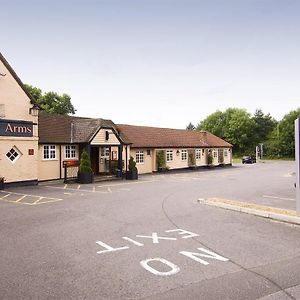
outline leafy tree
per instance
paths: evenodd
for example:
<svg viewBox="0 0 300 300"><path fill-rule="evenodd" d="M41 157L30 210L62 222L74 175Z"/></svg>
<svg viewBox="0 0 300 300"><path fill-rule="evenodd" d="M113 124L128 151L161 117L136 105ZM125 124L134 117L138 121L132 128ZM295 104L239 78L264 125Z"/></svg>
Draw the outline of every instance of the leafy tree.
<svg viewBox="0 0 300 300"><path fill-rule="evenodd" d="M248 112L243 109L239 109L230 109L230 111L227 110L228 118L228 125L225 132L224 136L226 140L230 143L234 145L234 148L237 153L252 152L256 144L253 138L255 135L255 123Z"/></svg>
<svg viewBox="0 0 300 300"><path fill-rule="evenodd" d="M75 109L71 102L71 98L68 94L64 94L60 95L58 93L54 92L48 92L43 94L42 90L38 88L28 85L25 84L25 87L27 90L38 104L39 104L42 109L51 114L60 114L62 115L75 114Z"/></svg>
<svg viewBox="0 0 300 300"><path fill-rule="evenodd" d="M279 124L278 134L279 136L279 144L281 155L287 157L294 157L295 155L295 130L294 125L295 121L299 116L300 118L300 108L297 108L299 109L290 112L283 117Z"/></svg>
<svg viewBox="0 0 300 300"><path fill-rule="evenodd" d="M269 113L266 115L263 113L261 109L257 109L254 114L253 119L256 125L255 127L256 131L256 144L262 143L266 141L268 137L276 127L277 123L277 122Z"/></svg>
<svg viewBox="0 0 300 300"><path fill-rule="evenodd" d="M191 122L186 126L186 130L195 130L196 128Z"/></svg>
<svg viewBox="0 0 300 300"><path fill-rule="evenodd" d="M203 130L208 131L222 138L224 138L224 132L226 120L225 115L224 113L218 110L207 117L197 125L197 130Z"/></svg>

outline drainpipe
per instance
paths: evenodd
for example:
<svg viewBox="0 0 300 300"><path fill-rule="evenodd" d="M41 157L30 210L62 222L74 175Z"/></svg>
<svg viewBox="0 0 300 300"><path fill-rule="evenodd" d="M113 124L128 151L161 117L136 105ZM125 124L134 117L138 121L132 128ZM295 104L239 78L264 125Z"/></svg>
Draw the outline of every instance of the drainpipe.
<svg viewBox="0 0 300 300"><path fill-rule="evenodd" d="M126 173L128 170L128 153L127 144L125 148L126 157L125 162L126 160Z"/></svg>

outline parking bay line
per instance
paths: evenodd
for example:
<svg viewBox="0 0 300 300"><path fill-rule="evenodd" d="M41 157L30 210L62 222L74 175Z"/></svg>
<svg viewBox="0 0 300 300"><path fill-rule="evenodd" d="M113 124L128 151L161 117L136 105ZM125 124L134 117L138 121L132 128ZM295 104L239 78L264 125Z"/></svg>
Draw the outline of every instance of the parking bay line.
<svg viewBox="0 0 300 300"><path fill-rule="evenodd" d="M281 200L295 201L295 199L289 198L280 197L267 195L263 195L264 198L271 198Z"/></svg>

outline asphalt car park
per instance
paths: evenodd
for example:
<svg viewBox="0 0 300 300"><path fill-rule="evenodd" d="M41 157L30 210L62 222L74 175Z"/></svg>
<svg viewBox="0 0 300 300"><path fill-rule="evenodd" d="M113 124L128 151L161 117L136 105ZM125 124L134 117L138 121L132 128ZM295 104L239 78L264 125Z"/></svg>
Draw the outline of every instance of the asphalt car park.
<svg viewBox="0 0 300 300"><path fill-rule="evenodd" d="M0 230L2 239L0 261L1 270L0 293L3 299L170 299L300 299L300 227L254 216L207 206L200 204L196 199L217 197L295 210L295 164L291 162L274 162L249 165L238 164L233 167L182 171L140 176L138 181L118 181L97 183L86 185L47 182L38 186L7 189L0 193Z"/></svg>

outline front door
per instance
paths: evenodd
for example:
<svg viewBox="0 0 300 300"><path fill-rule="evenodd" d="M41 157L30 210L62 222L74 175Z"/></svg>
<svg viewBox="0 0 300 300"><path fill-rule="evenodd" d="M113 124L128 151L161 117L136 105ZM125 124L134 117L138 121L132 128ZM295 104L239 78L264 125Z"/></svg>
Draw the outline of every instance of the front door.
<svg viewBox="0 0 300 300"><path fill-rule="evenodd" d="M99 174L99 147L91 147L91 161L92 169L95 175Z"/></svg>

